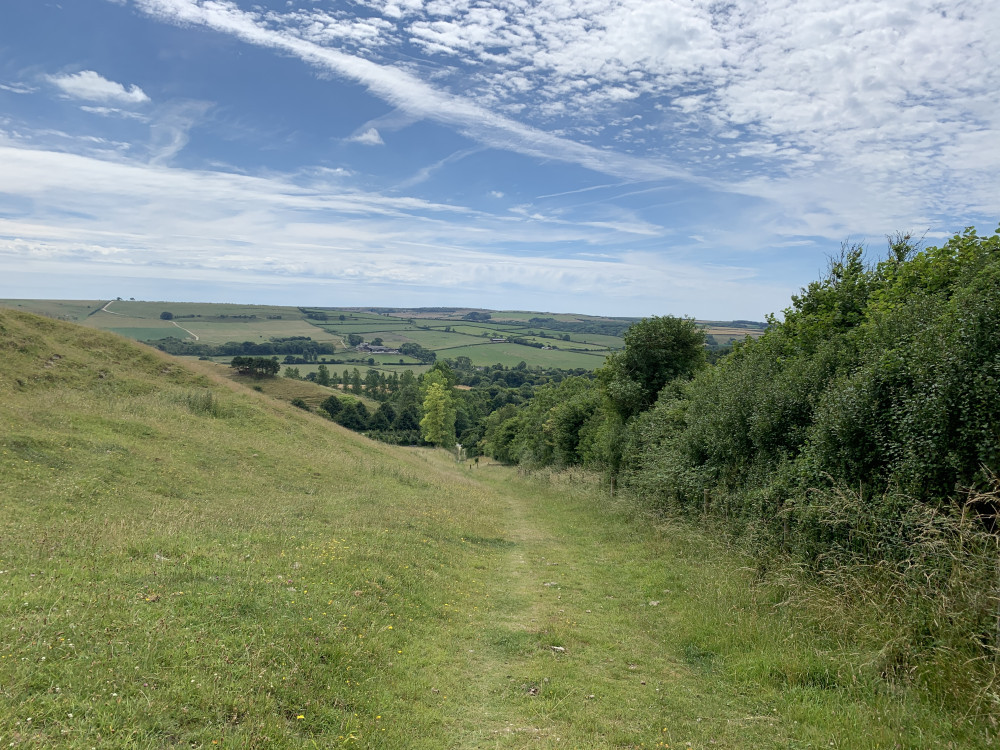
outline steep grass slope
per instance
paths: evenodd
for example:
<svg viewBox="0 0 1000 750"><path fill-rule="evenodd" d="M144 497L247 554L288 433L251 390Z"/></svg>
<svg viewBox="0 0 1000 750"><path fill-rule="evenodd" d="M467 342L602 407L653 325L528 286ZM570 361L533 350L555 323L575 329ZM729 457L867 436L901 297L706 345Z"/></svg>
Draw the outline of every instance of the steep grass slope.
<svg viewBox="0 0 1000 750"><path fill-rule="evenodd" d="M833 747L988 747L993 729L988 721L942 713L903 686L889 690L865 671L866 655L826 636L822 624L789 615L778 589L756 585L739 558L684 530L637 523L603 501L584 477L524 478L498 466L457 467L445 453L385 447L218 376L190 369L114 336L20 313L0 311L0 745L7 747L369 747L390 748Z"/></svg>

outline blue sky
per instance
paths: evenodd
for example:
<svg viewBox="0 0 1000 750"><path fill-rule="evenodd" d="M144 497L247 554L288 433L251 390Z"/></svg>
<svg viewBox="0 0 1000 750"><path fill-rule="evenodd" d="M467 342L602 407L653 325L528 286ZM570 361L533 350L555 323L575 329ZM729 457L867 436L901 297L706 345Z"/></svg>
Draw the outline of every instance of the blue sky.
<svg viewBox="0 0 1000 750"><path fill-rule="evenodd" d="M463 306L623 315L674 314L716 319L762 319L818 274L843 242L865 242L877 257L888 233L911 231L932 245L971 224L989 234L1000 217L1000 16L992 0L785 0L732 4L692 0L101 0L4 0L0 10L0 297L110 298L324 305Z"/></svg>

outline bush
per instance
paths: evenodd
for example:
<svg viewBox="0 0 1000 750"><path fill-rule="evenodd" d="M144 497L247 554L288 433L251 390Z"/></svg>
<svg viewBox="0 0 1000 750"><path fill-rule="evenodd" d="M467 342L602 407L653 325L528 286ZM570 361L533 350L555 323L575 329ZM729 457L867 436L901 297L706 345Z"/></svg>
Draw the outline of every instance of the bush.
<svg viewBox="0 0 1000 750"><path fill-rule="evenodd" d="M707 513L726 520L762 558L785 554L798 561L815 581L827 582L847 602L876 602L887 642L882 673L917 674L936 692L986 698L997 693L993 671L1000 635L997 513L1000 508L1000 388L1000 233L984 239L969 229L941 247L917 252L907 236L892 238L888 258L874 265L864 263L862 248L847 248L822 279L809 285L759 340L736 345L733 353L683 386L675 383L661 390L654 408L627 422L623 436L622 485L645 503L694 517Z"/></svg>

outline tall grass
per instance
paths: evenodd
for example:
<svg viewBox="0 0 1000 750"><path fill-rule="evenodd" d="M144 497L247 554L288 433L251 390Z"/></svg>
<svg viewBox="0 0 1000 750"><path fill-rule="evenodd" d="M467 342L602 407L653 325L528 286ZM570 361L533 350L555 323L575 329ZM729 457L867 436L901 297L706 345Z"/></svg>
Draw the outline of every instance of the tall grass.
<svg viewBox="0 0 1000 750"><path fill-rule="evenodd" d="M869 642L882 644L869 666L888 681L915 683L968 714L1000 716L1000 537L989 527L996 508L1000 506L1000 481L993 475L986 491L967 491L952 508L934 508L901 496L887 495L873 500L845 487L816 493L804 520L829 528L837 541L815 559L791 595L800 602L824 603L836 613L827 618L827 626L850 629L840 635L857 639L858 631L867 627ZM844 620L844 606L855 616Z"/></svg>

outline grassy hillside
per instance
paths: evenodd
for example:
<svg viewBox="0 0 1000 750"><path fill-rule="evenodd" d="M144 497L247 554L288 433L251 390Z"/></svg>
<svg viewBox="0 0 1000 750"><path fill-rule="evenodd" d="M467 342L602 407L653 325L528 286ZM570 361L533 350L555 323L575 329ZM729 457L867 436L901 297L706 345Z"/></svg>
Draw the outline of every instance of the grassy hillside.
<svg viewBox="0 0 1000 750"><path fill-rule="evenodd" d="M0 744L5 747L132 748L204 747L535 748L624 748L989 747L995 726L983 719L944 713L904 685L887 686L868 669L878 643L850 638L845 615L832 606L791 605L779 584L763 584L742 558L685 529L648 523L611 504L585 475L526 478L500 466L459 466L444 452L381 446L206 369L194 370L115 336L57 321L0 309Z"/></svg>

